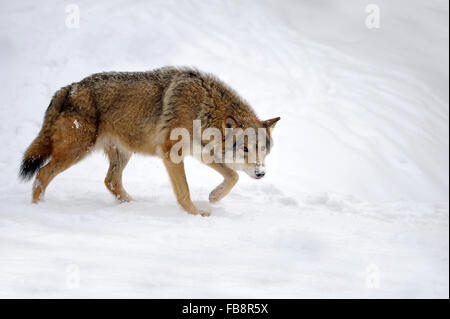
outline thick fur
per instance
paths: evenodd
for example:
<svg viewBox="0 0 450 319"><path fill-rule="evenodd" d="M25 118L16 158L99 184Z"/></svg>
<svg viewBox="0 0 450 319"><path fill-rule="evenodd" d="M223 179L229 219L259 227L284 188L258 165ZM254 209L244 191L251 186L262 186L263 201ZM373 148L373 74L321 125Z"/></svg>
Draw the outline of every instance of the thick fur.
<svg viewBox="0 0 450 319"><path fill-rule="evenodd" d="M175 164L168 159L168 153L176 141L169 140L170 129L181 127L188 129L192 136L193 120L201 120L202 129L210 127L222 128L227 119L233 119L233 124L242 127L272 127L279 118L267 121L260 121L250 107L236 93L215 77L191 68L164 67L150 72L115 72L94 74L80 81L65 87L56 92L46 112L42 129L25 153L20 170L20 177L27 180L37 174L36 180L33 186L33 202L37 202L43 194L48 184L55 176L76 163L96 148L103 148L110 161L110 166L105 182L108 189L120 200L126 201L131 198L124 190L121 180L122 172L133 152L161 156L167 169L179 203L187 212L207 214L200 211L192 204L185 176L183 163ZM224 182L210 194L210 200L215 201L224 197L236 183L238 178L234 168L228 167L224 164L209 164L224 176Z"/></svg>

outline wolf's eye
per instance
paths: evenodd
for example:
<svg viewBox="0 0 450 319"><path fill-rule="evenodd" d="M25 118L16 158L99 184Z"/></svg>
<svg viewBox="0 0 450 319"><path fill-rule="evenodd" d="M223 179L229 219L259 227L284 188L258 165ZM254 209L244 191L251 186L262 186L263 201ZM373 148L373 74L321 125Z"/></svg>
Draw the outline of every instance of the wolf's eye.
<svg viewBox="0 0 450 319"><path fill-rule="evenodd" d="M245 145L243 149L245 151L243 152L248 152L248 149Z"/></svg>
<svg viewBox="0 0 450 319"><path fill-rule="evenodd" d="M263 153L266 149L266 147L265 146L261 146L261 150Z"/></svg>

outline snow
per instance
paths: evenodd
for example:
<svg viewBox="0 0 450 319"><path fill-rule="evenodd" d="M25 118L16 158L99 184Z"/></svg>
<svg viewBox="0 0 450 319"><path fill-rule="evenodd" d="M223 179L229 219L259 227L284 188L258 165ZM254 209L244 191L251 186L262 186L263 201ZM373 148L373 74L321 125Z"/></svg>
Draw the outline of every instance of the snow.
<svg viewBox="0 0 450 319"><path fill-rule="evenodd" d="M76 1L80 11L79 28L67 28L66 2L1 1L0 22L1 113L0 138L3 150L0 156L0 297L111 297L210 298L219 297L270 298L339 297L390 298L449 297L449 193L448 1L376 1L380 8L380 29L367 29L365 1L282 1ZM59 88L94 72L147 70L166 65L191 65L217 75L248 100L262 119L282 117L273 132L274 147L266 161L266 177L256 181L242 174L238 183L228 196L214 206L207 202L209 192L221 183L221 176L191 158L185 164L192 197L199 207L212 212L212 217L189 216L178 207L160 159L134 155L124 173L124 186L135 201L119 204L102 184L108 167L105 157L97 153L60 175L49 185L44 203L31 205L31 184L19 183L17 176L21 156L40 129L42 117L53 93Z"/></svg>

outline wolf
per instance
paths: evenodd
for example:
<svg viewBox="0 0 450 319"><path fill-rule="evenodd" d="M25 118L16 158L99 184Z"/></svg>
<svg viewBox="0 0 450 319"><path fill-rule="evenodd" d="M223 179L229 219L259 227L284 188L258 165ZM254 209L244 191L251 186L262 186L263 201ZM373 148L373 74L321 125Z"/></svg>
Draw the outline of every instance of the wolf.
<svg viewBox="0 0 450 319"><path fill-rule="evenodd" d="M271 132L280 117L260 121L250 106L233 90L213 75L188 67L165 67L144 72L111 72L97 73L59 89L54 95L46 111L41 130L24 154L19 175L24 180L29 180L36 175L32 188L32 202L36 203L42 198L47 187L53 178L84 158L95 149L103 149L109 160L109 168L104 182L108 190L120 201L131 201L130 197L122 185L122 173L133 153L138 153L157 156L161 158L167 170L177 201L185 211L191 214L210 215L199 209L192 203L185 173L184 161L176 162L172 161L169 155L171 149L177 141L170 138L170 132L176 128L185 128L193 136L193 120L200 120L201 128L219 128L223 134L223 142L228 138L225 130L252 128L265 128L265 141L252 147L266 151L254 162L230 163L215 161L206 164L224 176L224 181L209 194L210 202L217 202L229 193L238 180L238 170L244 171L253 178L258 179L264 177L264 160L272 145Z"/></svg>

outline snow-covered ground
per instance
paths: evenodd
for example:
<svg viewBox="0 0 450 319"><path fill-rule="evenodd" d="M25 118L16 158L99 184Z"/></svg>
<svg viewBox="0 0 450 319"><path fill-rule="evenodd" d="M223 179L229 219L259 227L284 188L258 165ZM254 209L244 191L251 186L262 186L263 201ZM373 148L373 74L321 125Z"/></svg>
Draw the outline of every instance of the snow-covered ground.
<svg viewBox="0 0 450 319"><path fill-rule="evenodd" d="M178 297L183 298L246 297L250 298L359 297L449 297L449 146L448 1L249 1L73 1L80 9L80 28L67 28L66 1L0 1L0 107L2 119L0 126L0 297ZM18 182L17 175L21 155L39 131L43 114L54 91L95 71L148 70L165 65L191 65L218 75L250 102L261 118L282 116L273 136L275 145L267 160L267 176L257 182L244 175L228 197L212 206L207 202L208 194L221 180L220 175L190 158L186 164L193 201L213 214L207 218L185 214L177 205L162 163L156 158L134 156L124 172L124 185L135 201L118 205L102 184L108 163L102 154L95 154L57 177L48 187L45 203L30 205L31 185ZM368 3L380 6L380 28L370 30L365 24Z"/></svg>

